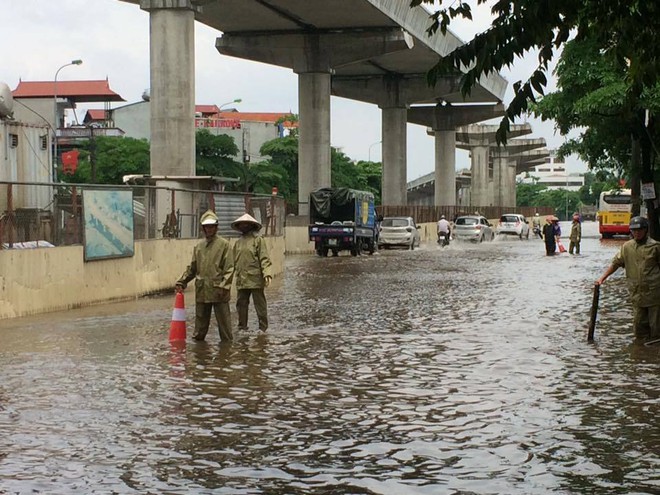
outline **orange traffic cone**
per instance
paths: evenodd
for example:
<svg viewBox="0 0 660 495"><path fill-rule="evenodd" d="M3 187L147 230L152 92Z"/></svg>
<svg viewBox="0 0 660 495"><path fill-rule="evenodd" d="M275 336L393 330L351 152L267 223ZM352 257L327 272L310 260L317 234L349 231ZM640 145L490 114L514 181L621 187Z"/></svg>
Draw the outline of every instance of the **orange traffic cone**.
<svg viewBox="0 0 660 495"><path fill-rule="evenodd" d="M184 296L182 292L177 292L175 298L175 302L172 317L169 338L170 342L175 341L186 340L186 314L184 300Z"/></svg>

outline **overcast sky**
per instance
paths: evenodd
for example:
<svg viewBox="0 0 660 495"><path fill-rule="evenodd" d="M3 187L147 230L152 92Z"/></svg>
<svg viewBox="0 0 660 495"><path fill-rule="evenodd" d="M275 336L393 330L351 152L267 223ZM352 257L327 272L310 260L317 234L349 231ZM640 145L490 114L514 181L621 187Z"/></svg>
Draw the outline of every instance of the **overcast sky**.
<svg viewBox="0 0 660 495"><path fill-rule="evenodd" d="M139 101L144 90L149 87L149 16L135 5L113 0L11 0L4 3L0 23L0 80L14 89L20 80L53 80L58 67L74 59L83 59L83 65L66 67L60 71L57 81L79 79L108 79L111 88L129 102ZM235 105L241 112L298 112L296 75L290 70L220 55L215 48L215 40L221 33L196 22L195 38L196 54L196 103L221 105L240 97L243 102ZM331 145L342 149L351 159L380 161L381 117L377 106L331 97L332 120ZM408 181L434 171L434 143L424 127L408 123ZM481 8L476 14L474 23L464 22L452 26L452 30L465 41L488 25L488 11ZM535 65L535 56L530 56L502 75L510 82L505 103L511 100L513 82L528 77ZM549 148L555 148L564 142L564 138L555 133L552 124L529 119L535 133L527 137L546 139ZM587 166L570 156L567 160L569 171L585 171ZM457 155L457 168L470 167L467 152L458 150Z"/></svg>

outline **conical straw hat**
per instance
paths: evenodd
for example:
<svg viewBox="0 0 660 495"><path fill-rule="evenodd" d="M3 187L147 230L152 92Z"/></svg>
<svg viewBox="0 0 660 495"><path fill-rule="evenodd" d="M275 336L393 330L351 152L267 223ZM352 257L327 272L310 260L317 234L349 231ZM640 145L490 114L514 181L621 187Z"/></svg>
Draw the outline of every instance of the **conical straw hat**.
<svg viewBox="0 0 660 495"><path fill-rule="evenodd" d="M262 226L254 217L246 213L231 223L231 229L238 230L236 226L240 223L248 223L252 224L256 227L256 231L262 228Z"/></svg>

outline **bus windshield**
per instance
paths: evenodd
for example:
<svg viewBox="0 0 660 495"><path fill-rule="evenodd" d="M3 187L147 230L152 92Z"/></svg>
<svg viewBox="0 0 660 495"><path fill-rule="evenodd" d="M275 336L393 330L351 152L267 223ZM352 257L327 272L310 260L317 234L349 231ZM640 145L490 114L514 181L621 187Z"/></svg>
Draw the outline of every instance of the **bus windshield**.
<svg viewBox="0 0 660 495"><path fill-rule="evenodd" d="M632 204L632 196L630 190L621 190L619 191L605 191L601 193L600 198L599 211L628 210Z"/></svg>

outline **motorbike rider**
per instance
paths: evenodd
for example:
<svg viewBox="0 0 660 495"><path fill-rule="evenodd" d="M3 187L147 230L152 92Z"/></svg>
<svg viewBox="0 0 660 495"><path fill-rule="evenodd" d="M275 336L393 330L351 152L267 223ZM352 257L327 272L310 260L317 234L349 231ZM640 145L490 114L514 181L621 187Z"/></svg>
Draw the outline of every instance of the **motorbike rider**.
<svg viewBox="0 0 660 495"><path fill-rule="evenodd" d="M445 238L444 245L449 244L450 238L450 223L446 220L445 215L441 215L440 219L437 223L437 229L438 241L439 243L442 235L444 235L444 240Z"/></svg>
<svg viewBox="0 0 660 495"><path fill-rule="evenodd" d="M533 230L534 234L541 238L542 237L541 232L540 217L538 211L534 216L532 222Z"/></svg>

